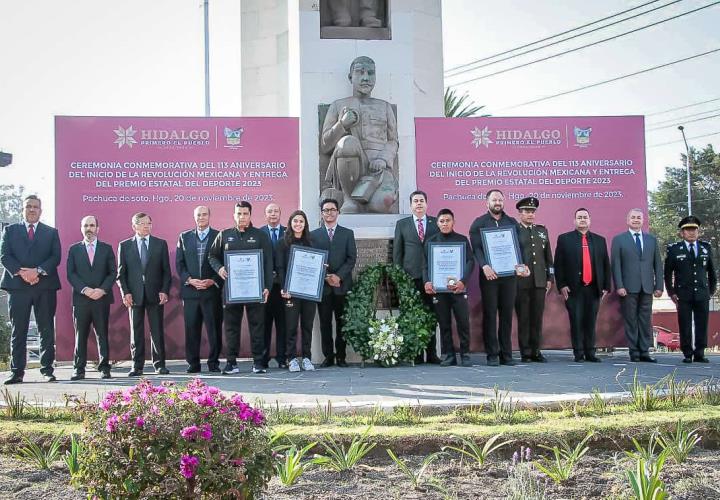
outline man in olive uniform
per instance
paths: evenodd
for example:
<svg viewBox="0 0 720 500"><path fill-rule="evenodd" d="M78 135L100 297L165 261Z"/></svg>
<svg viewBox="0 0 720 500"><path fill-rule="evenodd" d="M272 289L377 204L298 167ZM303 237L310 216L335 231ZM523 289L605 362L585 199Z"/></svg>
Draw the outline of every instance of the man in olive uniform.
<svg viewBox="0 0 720 500"><path fill-rule="evenodd" d="M668 245L664 268L664 277L667 293L677 306L681 348L684 355L683 363L701 362L709 363L703 352L707 345L707 331L709 315L709 298L715 293L717 280L712 255L711 245L707 242L698 240L701 221L696 217L691 215L682 219L679 224L681 241ZM692 328L693 320L695 328L694 343Z"/></svg>
<svg viewBox="0 0 720 500"><path fill-rule="evenodd" d="M546 294L552 284L553 271L552 264L553 260L547 227L534 223L537 210L539 206L539 200L534 197L528 197L521 200L516 204L519 214L519 223L518 230L520 247L523 253L523 261L527 263L530 270L530 275L526 277L518 277L518 287L515 305L518 328L518 337L522 362L548 362L540 350L542 342L542 325Z"/></svg>

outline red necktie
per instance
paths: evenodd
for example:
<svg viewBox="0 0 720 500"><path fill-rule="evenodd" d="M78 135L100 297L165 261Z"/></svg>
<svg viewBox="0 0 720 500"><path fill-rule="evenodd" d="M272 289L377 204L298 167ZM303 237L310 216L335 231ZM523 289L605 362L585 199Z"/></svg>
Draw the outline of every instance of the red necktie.
<svg viewBox="0 0 720 500"><path fill-rule="evenodd" d="M585 285L589 285L592 280L592 271L591 260L588 242L586 234L582 234L582 280Z"/></svg>
<svg viewBox="0 0 720 500"><path fill-rule="evenodd" d="M34 225L31 224L29 227L28 233L28 237L30 241L33 241L34 239Z"/></svg>
<svg viewBox="0 0 720 500"><path fill-rule="evenodd" d="M417 228L418 232L418 236L421 242L424 241L424 234L423 219L418 219L418 223Z"/></svg>

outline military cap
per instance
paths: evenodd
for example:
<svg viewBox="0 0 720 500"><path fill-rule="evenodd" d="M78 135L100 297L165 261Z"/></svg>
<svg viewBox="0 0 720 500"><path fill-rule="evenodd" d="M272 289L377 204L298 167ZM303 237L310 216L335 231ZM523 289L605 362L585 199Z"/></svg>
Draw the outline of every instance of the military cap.
<svg viewBox="0 0 720 500"><path fill-rule="evenodd" d="M539 206L539 199L535 197L528 197L521 199L516 205L517 210L528 209L536 210Z"/></svg>
<svg viewBox="0 0 720 500"><path fill-rule="evenodd" d="M690 215L685 217L679 222L678 227L680 229L688 229L697 228L701 226L701 222L699 218L692 215Z"/></svg>

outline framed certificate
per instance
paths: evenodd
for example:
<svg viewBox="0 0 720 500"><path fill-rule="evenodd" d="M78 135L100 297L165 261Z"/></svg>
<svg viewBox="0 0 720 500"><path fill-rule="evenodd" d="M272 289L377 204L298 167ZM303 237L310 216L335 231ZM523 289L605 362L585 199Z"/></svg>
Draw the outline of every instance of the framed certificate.
<svg viewBox="0 0 720 500"><path fill-rule="evenodd" d="M284 290L293 297L301 298L317 302L321 302L324 282L326 274L326 264L328 256L328 251L304 246L291 245L284 286Z"/></svg>
<svg viewBox="0 0 720 500"><path fill-rule="evenodd" d="M436 292L441 293L454 293L448 287L456 284L463 276L465 260L465 243L457 243L429 242L429 260L428 264L429 278Z"/></svg>
<svg viewBox="0 0 720 500"><path fill-rule="evenodd" d="M514 227L509 226L495 229L485 229L481 230L483 248L487 263L495 272L499 276L509 276L516 275L520 266L525 267L521 260L516 231Z"/></svg>
<svg viewBox="0 0 720 500"><path fill-rule="evenodd" d="M263 302L264 277L263 266L263 249L254 249L252 250L230 250L225 252L225 267L227 274L227 279L224 287L226 304Z"/></svg>

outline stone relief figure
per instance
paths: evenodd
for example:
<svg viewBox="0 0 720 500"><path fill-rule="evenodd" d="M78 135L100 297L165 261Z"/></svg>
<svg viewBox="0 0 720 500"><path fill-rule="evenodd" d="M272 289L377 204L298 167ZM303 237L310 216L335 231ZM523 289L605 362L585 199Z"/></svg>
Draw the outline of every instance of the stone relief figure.
<svg viewBox="0 0 720 500"><path fill-rule="evenodd" d="M378 28L383 26L383 22L378 13L378 0L355 0L359 4L360 26L365 27ZM329 5L332 18L333 25L339 27L349 27L352 23L351 8L352 0L328 0Z"/></svg>
<svg viewBox="0 0 720 500"><path fill-rule="evenodd" d="M348 77L353 87L353 96L333 101L325 116L320 141L320 152L331 155L325 177L321 184L321 198L334 197L338 199L342 213L392 213L398 196L398 183L393 173L398 151L397 121L391 104L383 100L370 97L376 81L375 62L370 57L362 56L353 60Z"/></svg>

